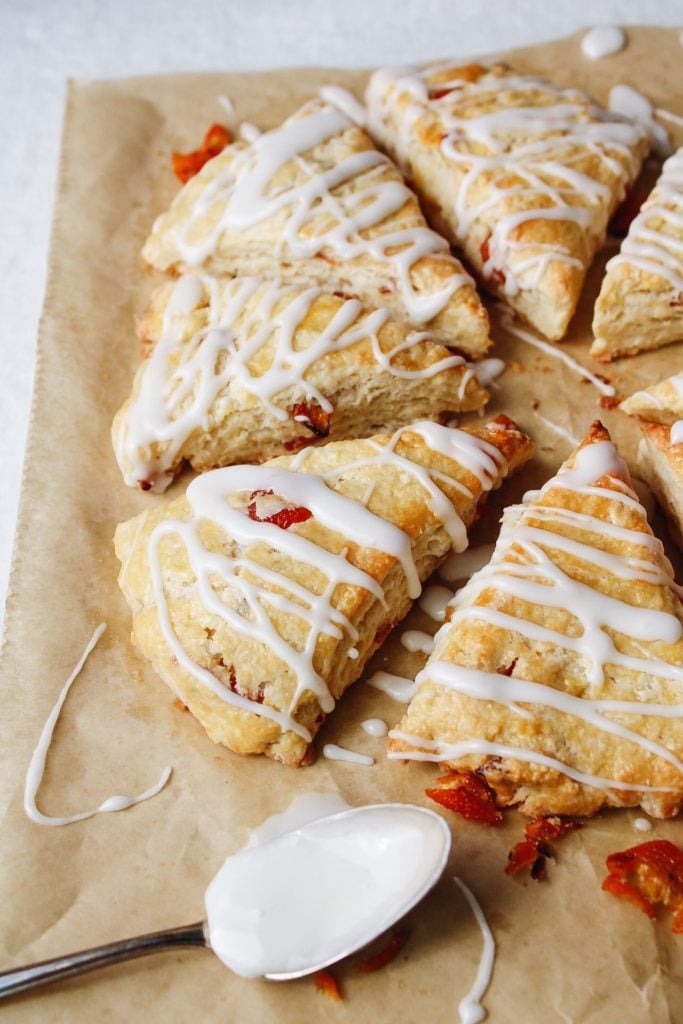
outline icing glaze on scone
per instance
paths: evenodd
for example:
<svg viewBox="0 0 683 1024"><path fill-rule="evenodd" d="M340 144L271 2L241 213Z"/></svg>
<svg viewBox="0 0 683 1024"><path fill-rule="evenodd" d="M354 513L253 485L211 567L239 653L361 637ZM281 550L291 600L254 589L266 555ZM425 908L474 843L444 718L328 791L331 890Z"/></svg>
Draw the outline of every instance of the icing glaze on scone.
<svg viewBox="0 0 683 1024"><path fill-rule="evenodd" d="M380 70L371 77L367 98L370 128L410 174L432 212L435 224L460 246L485 282L547 336L555 340L562 337L575 307L585 271L605 236L607 220L635 176L648 146L643 128L605 111L575 89L561 89L544 80L516 73L501 65L486 68L475 64L461 67L449 62L420 69Z"/></svg>
<svg viewBox="0 0 683 1024"><path fill-rule="evenodd" d="M285 285L256 278L219 279L205 275L186 276L157 292L141 329L159 336L149 357L139 371L132 396L116 417L113 433L116 456L127 485L163 491L186 456L200 469L240 460L243 433L254 461L284 450L301 434L307 440L306 411L311 405L320 411L320 424L307 427L318 436L354 435L381 424L383 415L393 418L388 405L421 402L427 415L480 407L486 395L463 358L394 322L388 310L364 307L358 300L324 294L320 288ZM254 423L235 429L238 413L255 416ZM362 372L368 387L368 397L349 374ZM433 387L420 389L418 382L435 378ZM282 435L279 444L266 435L279 429ZM383 404L377 390L393 391Z"/></svg>
<svg viewBox="0 0 683 1024"><path fill-rule="evenodd" d="M604 431L596 431L572 461L523 505L507 510L499 542L488 566L478 572L453 601L451 618L438 634L434 654L417 680L419 690L404 721L394 733L391 757L443 761L471 768L471 754L503 799L525 800L533 813L573 813L563 801L573 800L578 812L590 813L603 803L645 803L659 816L674 813L683 795L683 750L676 724L683 716L683 706L674 697L683 682L681 589L675 584L660 541L649 530L645 513L630 486L627 468ZM440 731L440 722L427 711L437 692L460 695L458 705L475 718L482 701L499 708L477 735L461 710L463 729ZM510 637L500 655L509 661L504 670L471 658L459 645L467 635L475 653L482 630ZM587 726L604 772L590 770L591 760L575 724L562 742L557 729L573 720ZM580 785L576 789L554 794L550 777L556 773ZM506 788L505 769L496 767L502 758L520 788L516 799L512 781ZM550 770L545 791L534 801L534 788L543 789L544 773L532 774L538 768ZM553 684L543 682L543 651L547 651L547 669ZM608 754L607 736L624 742ZM624 750L639 749L632 767ZM519 765L522 761L534 767L528 777ZM617 778L609 773L610 763L620 769Z"/></svg>

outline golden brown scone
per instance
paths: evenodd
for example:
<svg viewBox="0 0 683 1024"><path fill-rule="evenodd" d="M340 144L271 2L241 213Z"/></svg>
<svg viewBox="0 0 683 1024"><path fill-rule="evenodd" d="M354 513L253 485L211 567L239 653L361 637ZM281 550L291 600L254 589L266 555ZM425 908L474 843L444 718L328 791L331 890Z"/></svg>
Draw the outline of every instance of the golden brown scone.
<svg viewBox="0 0 683 1024"><path fill-rule="evenodd" d="M678 421L680 442L675 440L677 435L672 432L672 427L659 423L642 421L640 425L643 436L638 450L638 470L655 495L668 517L671 534L679 547L683 548L683 417Z"/></svg>
<svg viewBox="0 0 683 1024"><path fill-rule="evenodd" d="M194 274L159 288L138 327L149 356L137 372L132 395L115 416L112 432L115 453L127 484L162 492L186 459L199 471L240 462L258 462L321 440L364 437L418 418L440 419L451 413L481 409L488 396L463 358L396 321L387 310L366 308L358 301L325 293L320 289L249 278L220 279Z"/></svg>
<svg viewBox="0 0 683 1024"><path fill-rule="evenodd" d="M356 678L391 628L406 614L421 585L452 548L466 545L466 530L487 492L532 455L533 444L510 420L503 417L467 432L424 422L367 440L334 442L257 466L239 466L206 473L193 481L186 495L118 526L115 547L122 565L119 582L133 613L133 640L155 669L204 726L211 738L239 753L262 753L290 764L300 764L312 756L311 740L336 701Z"/></svg>
<svg viewBox="0 0 683 1024"><path fill-rule="evenodd" d="M595 307L593 325L594 341L590 351L592 356L605 361L658 347L683 338L683 147L666 161L654 189L631 224L618 254L609 263Z"/></svg>
<svg viewBox="0 0 683 1024"><path fill-rule="evenodd" d="M473 577L452 604L450 619L438 633L435 649L418 681L419 688L402 722L392 734L390 756L438 760L457 770L477 770L493 788L500 806L516 804L527 815L591 815L604 806L640 806L656 817L675 816L683 802L683 724L680 701L683 678L683 605L660 541L652 535L645 513L631 487L628 471L602 425L596 422L583 443L558 472L527 504L509 509L491 563Z"/></svg>
<svg viewBox="0 0 683 1024"><path fill-rule="evenodd" d="M254 275L300 283L317 283L331 290L340 289L375 306L385 306L407 324L427 327L433 337L477 357L490 346L488 318L468 274L450 252L448 243L427 226L416 198L390 160L376 150L366 133L337 108L322 100L312 100L277 128L248 141L236 141L213 159L182 188L169 210L158 218L143 249L144 258L157 269L175 272L201 269L214 274Z"/></svg>
<svg viewBox="0 0 683 1024"><path fill-rule="evenodd" d="M521 75L501 63L490 67L444 62L418 70L379 70L371 77L366 96L371 132L413 180L432 223L462 250L485 285L551 341L563 338L575 309L587 268L605 237L608 219L637 174L649 146L645 130L605 111L578 90L561 89L544 80Z"/></svg>
<svg viewBox="0 0 683 1024"><path fill-rule="evenodd" d="M624 412L652 422L670 425L683 418L683 371L641 391L636 392L620 403L619 408Z"/></svg>

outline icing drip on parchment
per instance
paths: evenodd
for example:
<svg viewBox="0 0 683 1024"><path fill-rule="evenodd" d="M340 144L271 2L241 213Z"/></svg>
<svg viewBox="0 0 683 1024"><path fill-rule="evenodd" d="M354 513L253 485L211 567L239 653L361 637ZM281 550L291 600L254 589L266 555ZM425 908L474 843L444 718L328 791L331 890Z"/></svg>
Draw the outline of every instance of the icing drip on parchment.
<svg viewBox="0 0 683 1024"><path fill-rule="evenodd" d="M592 28L585 34L581 42L582 53L591 60L598 60L616 53L622 50L626 44L626 37L621 27L610 25L605 25Z"/></svg>
<svg viewBox="0 0 683 1024"><path fill-rule="evenodd" d="M632 605L625 600L598 591L565 573L547 550L561 551L622 581L639 581L680 591L666 568L653 560L664 553L660 541L648 532L626 528L587 514L548 505L525 505L508 510L492 561L454 598L448 631L460 623L476 621L516 632L534 644L546 644L575 653L582 658L588 685L586 691L604 684L607 666L618 666L631 673L647 675L649 682L634 684L640 700L604 699L577 696L535 681L478 670L443 660L432 660L417 677L418 702L435 684L479 700L500 703L532 719L535 709L549 708L577 718L600 731L632 743L683 773L683 762L665 744L646 737L623 722L630 717L678 719L683 717L683 706L657 702L662 685L683 685L683 666L665 661L642 643L678 644L683 631L679 618L667 611ZM509 758L550 767L581 783L603 790L673 792L672 787L643 785L592 775L537 751L474 738L452 743L424 739L396 730L390 734L420 749L389 753L392 757L451 761L470 754ZM627 470L611 441L599 441L578 450L574 468L562 470L541 489L540 496L559 487L581 496L596 496L619 502L644 515L633 491L620 479ZM532 605L566 610L582 628L578 635L569 635L475 601L485 591L494 591ZM561 534L563 524L609 541L626 542L641 549L643 556L618 554ZM623 652L624 639L643 656ZM610 483L594 484L606 476Z"/></svg>
<svg viewBox="0 0 683 1024"><path fill-rule="evenodd" d="M458 877L454 875L453 880L465 898L480 928L483 939L483 949L475 981L467 995L460 1001L459 1008L460 1024L477 1024L486 1018L487 1013L481 1002L490 984L495 956L495 940L479 902L466 884Z"/></svg>
<svg viewBox="0 0 683 1024"><path fill-rule="evenodd" d="M314 692L324 713L331 711L335 703L325 681L312 665L319 638L326 636L355 645L360 636L351 622L334 604L335 590L342 585L361 587L386 607L385 593L375 579L346 560L347 548L337 553L325 550L293 528L284 528L247 513L255 494L270 496L258 499L306 510L320 524L334 531L344 530L360 546L393 556L401 564L410 598L419 597L421 587L408 534L367 508L372 486L361 503L328 487L324 478L304 471L309 452L303 451L291 461L289 470L275 466L238 466L209 472L192 481L186 493L193 514L189 520L168 519L155 526L147 545L154 601L162 634L181 667L227 704L268 718L310 742L310 732L293 717L304 690ZM265 644L295 675L295 688L289 707L282 712L224 685L210 670L197 664L183 647L173 627L160 548L167 537L179 538L185 548L202 606L240 634ZM436 470L412 462L394 450L404 430L398 430L385 446L374 441L363 442L370 450L368 457L337 465L327 476L328 480L360 468L390 464L412 477L427 493L427 504L455 542L463 548L468 543L464 524L435 479L471 497L471 492L457 481ZM426 422L411 425L406 431L421 436L428 449L448 456L474 474L484 490L489 490L506 467L505 459L494 446L465 432ZM250 557L249 548L261 542L293 561L314 567L313 579L326 581L308 586ZM297 617L306 627L306 640L289 642L276 627L269 610ZM230 541L232 550L217 553L203 544L200 527L205 520L217 525Z"/></svg>
<svg viewBox="0 0 683 1024"><path fill-rule="evenodd" d="M500 324L509 333L520 340L536 348L545 354L564 363L570 369L580 377L589 381L604 395L611 397L616 395L616 389L611 384L607 383L598 376L592 373L570 356L563 348L545 341L518 322L510 310L498 303L496 310Z"/></svg>
<svg viewBox="0 0 683 1024"><path fill-rule="evenodd" d="M456 290L472 281L460 265L437 293L422 293L415 288L410 276L415 263L427 256L449 256L448 243L426 226L400 227L371 238L365 236L414 200L413 194L398 176L385 180L390 163L385 155L370 147L318 166L305 156L317 147L357 125L338 107L320 100L311 102L277 128L250 139L250 146L225 149L233 159L203 188L187 221L176 229L175 242L187 267L199 267L216 249L224 230L245 231L284 211L288 212L275 253L275 257L309 259L325 250L341 261L367 257L384 264L399 286L403 303L412 322L426 323L443 310ZM194 225L210 211L216 223L201 241L192 241ZM282 183L282 171L288 165L294 165L298 173L293 184ZM353 180L353 190L347 195L340 194L340 188Z"/></svg>
<svg viewBox="0 0 683 1024"><path fill-rule="evenodd" d="M146 791L134 797L119 795L109 797L95 809L66 817L45 816L37 807L37 796L42 780L53 733L69 691L106 628L106 624L102 623L95 630L76 666L64 685L42 731L38 744L33 753L27 773L24 792L24 809L28 817L37 824L49 826L62 826L90 818L98 814L122 810L155 796L166 784L173 770L169 767L165 768L158 783Z"/></svg>

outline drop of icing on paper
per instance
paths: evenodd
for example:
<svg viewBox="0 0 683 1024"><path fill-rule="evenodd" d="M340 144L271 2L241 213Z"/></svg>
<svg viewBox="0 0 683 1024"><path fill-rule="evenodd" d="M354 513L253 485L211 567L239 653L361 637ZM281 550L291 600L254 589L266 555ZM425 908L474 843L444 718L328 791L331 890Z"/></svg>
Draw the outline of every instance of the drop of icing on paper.
<svg viewBox="0 0 683 1024"><path fill-rule="evenodd" d="M367 681L368 685L385 693L395 700L401 703L409 703L413 696L416 688L414 680L383 671L378 671L371 676Z"/></svg>
<svg viewBox="0 0 683 1024"><path fill-rule="evenodd" d="M388 726L384 720L377 718L364 720L361 724L362 729L369 735L376 737L385 737L388 731Z"/></svg>
<svg viewBox="0 0 683 1024"><path fill-rule="evenodd" d="M419 606L429 617L438 622L443 622L445 618L446 607L453 596L452 590L442 586L434 585L425 589L419 599Z"/></svg>
<svg viewBox="0 0 683 1024"><path fill-rule="evenodd" d="M373 758L367 755L330 743L324 745L323 750L323 754L327 759L347 762L367 766L372 766L375 762Z"/></svg>
<svg viewBox="0 0 683 1024"><path fill-rule="evenodd" d="M581 49L584 55L593 61L616 53L622 50L626 44L626 36L622 29L617 26L606 25L593 27L585 34L581 42Z"/></svg>
<svg viewBox="0 0 683 1024"><path fill-rule="evenodd" d="M423 631L417 630L407 630L401 636L400 640L403 647L411 653L421 653L430 654L434 647L434 639L432 635Z"/></svg>

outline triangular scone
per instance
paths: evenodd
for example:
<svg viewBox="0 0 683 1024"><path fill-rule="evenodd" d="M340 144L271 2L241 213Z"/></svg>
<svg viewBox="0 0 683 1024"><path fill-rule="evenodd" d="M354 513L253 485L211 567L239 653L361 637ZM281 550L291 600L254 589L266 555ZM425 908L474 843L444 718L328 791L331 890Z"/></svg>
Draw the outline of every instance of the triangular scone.
<svg viewBox="0 0 683 1024"><path fill-rule="evenodd" d="M630 396L619 404L619 408L630 415L637 416L654 423L672 425L677 421L683 419L683 371L682 371Z"/></svg>
<svg viewBox="0 0 683 1024"><path fill-rule="evenodd" d="M425 421L369 440L334 442L260 465L219 469L195 478L185 496L150 510L118 527L115 547L122 566L118 581L133 611L133 640L158 672L203 725L211 738L239 753L262 753L294 765L312 757L311 740L343 691L360 676L367 661L420 592L421 585L452 548L466 547L466 531L486 493L532 454L533 444L509 419L501 418L466 432Z"/></svg>
<svg viewBox="0 0 683 1024"><path fill-rule="evenodd" d="M683 148L665 162L660 176L652 192L631 224L618 254L609 261L595 308L593 326L594 341L589 352L597 359L606 360L658 347L683 338Z"/></svg>
<svg viewBox="0 0 683 1024"><path fill-rule="evenodd" d="M371 131L412 179L434 225L459 246L488 289L499 295L522 317L552 341L563 337L574 312L587 268L605 238L608 219L638 171L649 146L644 129L604 110L576 89L562 89L542 79L522 75L501 64L490 67L446 62L420 69L378 70L371 78L366 95Z"/></svg>
<svg viewBox="0 0 683 1024"><path fill-rule="evenodd" d="M443 761L455 770L478 770L495 791L500 805L518 804L527 815L592 814L604 805L641 807L658 818L676 815L683 802L683 603L660 541L651 532L644 510L631 487L628 470L601 424L596 422L584 442L551 480L524 505L509 509L490 564L475 575L452 603L450 619L438 633L434 651L418 680L418 689L402 722L392 735L390 757Z"/></svg>
<svg viewBox="0 0 683 1024"><path fill-rule="evenodd" d="M376 150L366 133L337 108L319 99L308 103L276 129L228 146L183 187L168 211L158 218L142 252L146 260L159 270L182 271L201 269L214 274L255 275L340 289L375 306L386 306L411 325L426 326L434 337L477 357L489 346L488 319L470 277L451 253L447 242L428 227L415 196L390 160Z"/></svg>
<svg viewBox="0 0 683 1024"><path fill-rule="evenodd" d="M638 469L641 476L650 487L669 518L670 531L678 546L683 549L683 417L671 426L659 423L642 421L640 425L643 436L638 449Z"/></svg>
<svg viewBox="0 0 683 1024"><path fill-rule="evenodd" d="M316 287L285 285L253 278L218 279L200 275L183 277L158 289L138 329L152 352L137 372L132 394L115 417L112 431L115 453L127 484L162 492L186 459L199 471L240 462L258 462L323 439L343 439L369 435L420 418L438 419L448 413L480 409L488 396L463 358L396 321L387 310L365 308L358 300L341 298Z"/></svg>

